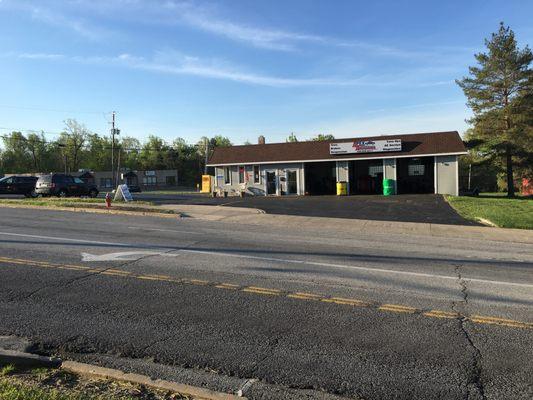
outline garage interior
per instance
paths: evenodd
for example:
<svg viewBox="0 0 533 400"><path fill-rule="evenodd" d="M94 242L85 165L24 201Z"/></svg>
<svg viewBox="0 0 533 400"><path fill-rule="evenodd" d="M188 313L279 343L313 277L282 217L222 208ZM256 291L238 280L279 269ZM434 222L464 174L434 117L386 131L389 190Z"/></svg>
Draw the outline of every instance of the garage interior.
<svg viewBox="0 0 533 400"><path fill-rule="evenodd" d="M350 194L383 194L383 161L379 159L377 160L357 160L349 162L349 168Z"/></svg>
<svg viewBox="0 0 533 400"><path fill-rule="evenodd" d="M434 157L416 157L414 158L399 158L396 160L397 166L397 190L398 194L423 194L434 193Z"/></svg>
<svg viewBox="0 0 533 400"><path fill-rule="evenodd" d="M336 161L330 162L323 162L305 163L305 192L311 195L336 195Z"/></svg>

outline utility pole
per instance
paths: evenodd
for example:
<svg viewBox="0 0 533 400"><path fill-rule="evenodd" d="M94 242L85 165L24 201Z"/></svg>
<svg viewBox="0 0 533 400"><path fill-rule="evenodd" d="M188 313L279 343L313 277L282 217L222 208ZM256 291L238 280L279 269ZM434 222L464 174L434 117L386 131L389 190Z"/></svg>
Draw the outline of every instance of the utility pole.
<svg viewBox="0 0 533 400"><path fill-rule="evenodd" d="M207 171L208 155L209 146L208 145L208 139L206 136L205 141L205 158L204 171L204 175L207 175Z"/></svg>
<svg viewBox="0 0 533 400"><path fill-rule="evenodd" d="M114 164L114 155L115 139L115 135L119 135L120 134L120 130L115 128L115 117L116 113L114 110L112 113L112 125L111 134L112 138L111 151L111 166L112 184L114 189L116 186L116 180ZM117 171L118 173L118 168Z"/></svg>

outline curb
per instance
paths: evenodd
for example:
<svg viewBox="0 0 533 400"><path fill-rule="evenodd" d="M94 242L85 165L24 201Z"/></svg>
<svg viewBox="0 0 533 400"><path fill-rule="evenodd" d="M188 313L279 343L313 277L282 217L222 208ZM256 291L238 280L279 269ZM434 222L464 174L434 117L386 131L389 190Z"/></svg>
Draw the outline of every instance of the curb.
<svg viewBox="0 0 533 400"><path fill-rule="evenodd" d="M61 211L65 211L83 213L92 213L116 215L125 215L148 216L152 216L162 218L179 218L183 217L182 213L164 213L149 211L130 211L128 210L115 208L110 210L106 209L88 208L64 207L35 206L27 205L18 205L4 204L0 203L0 208L10 208L42 210Z"/></svg>
<svg viewBox="0 0 533 400"><path fill-rule="evenodd" d="M60 359L41 356L33 354L12 350L8 350L0 349L0 366L5 365L14 365L23 368L34 368L41 367L52 368L56 368L60 367L61 363Z"/></svg>
<svg viewBox="0 0 533 400"><path fill-rule="evenodd" d="M61 366L61 369L72 373L95 378L102 378L122 381L142 385L156 389L172 391L178 393L191 396L195 398L207 400L229 400L246 399L246 397L237 396L232 394L217 392L211 390L159 379L153 379L147 376L133 373L125 373L119 370L101 367L73 361L64 361Z"/></svg>
<svg viewBox="0 0 533 400"><path fill-rule="evenodd" d="M155 389L173 392L194 397L195 399L212 400L233 400L242 399L246 400L247 398L242 396L242 392L237 395L219 392L207 389L175 382L158 379L153 379L147 376L133 373L125 373L119 370L101 367L93 365L72 361L62 361L61 359L42 356L30 353L12 350L0 349L0 366L11 365L22 368L37 368L41 367L50 368L60 368L68 372L93 378L116 380L141 385Z"/></svg>
<svg viewBox="0 0 533 400"><path fill-rule="evenodd" d="M23 368L35 368L39 367L58 368L73 374L84 376L90 379L105 379L130 383L140 385L162 391L167 391L192 397L196 399L211 400L246 400L250 398L261 399L269 399L298 400L304 398L310 400L347 400L349 398L312 389L303 389L293 388L262 382L257 379L238 379L225 388L223 392L189 384L184 384L173 381L161 379L154 379L145 375L134 373L125 373L119 369L102 367L96 365L73 361L64 361L60 359L41 356L22 351L8 350L0 348L0 367L4 365L13 365ZM206 383L206 377L201 374L199 382ZM358 396L351 399L360 399Z"/></svg>

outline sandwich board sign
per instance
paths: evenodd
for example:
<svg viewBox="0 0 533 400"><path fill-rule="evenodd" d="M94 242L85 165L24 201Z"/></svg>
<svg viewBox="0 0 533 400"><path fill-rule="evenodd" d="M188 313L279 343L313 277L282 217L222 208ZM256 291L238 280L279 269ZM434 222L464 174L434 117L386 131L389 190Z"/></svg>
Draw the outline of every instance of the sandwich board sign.
<svg viewBox="0 0 533 400"><path fill-rule="evenodd" d="M120 184L122 185L118 185L117 190L116 190L114 199L115 201L124 199L123 200L126 202L133 201L133 198L131 194L127 185L125 184Z"/></svg>

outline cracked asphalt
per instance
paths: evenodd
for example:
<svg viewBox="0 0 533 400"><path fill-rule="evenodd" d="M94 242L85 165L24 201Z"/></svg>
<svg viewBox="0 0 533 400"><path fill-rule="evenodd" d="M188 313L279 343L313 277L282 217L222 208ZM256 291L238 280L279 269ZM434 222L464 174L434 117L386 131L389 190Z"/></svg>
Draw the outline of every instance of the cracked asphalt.
<svg viewBox="0 0 533 400"><path fill-rule="evenodd" d="M310 392L364 399L533 399L533 249L531 245L478 240L367 233L347 234L317 228L311 231L295 226L279 228L201 221L0 208L0 334L27 338L35 351L172 379L184 380L216 390L234 391L246 383L249 398L312 398ZM290 390L291 395L266 388L259 393L259 384ZM82 261L82 253L100 256L99 261Z"/></svg>

